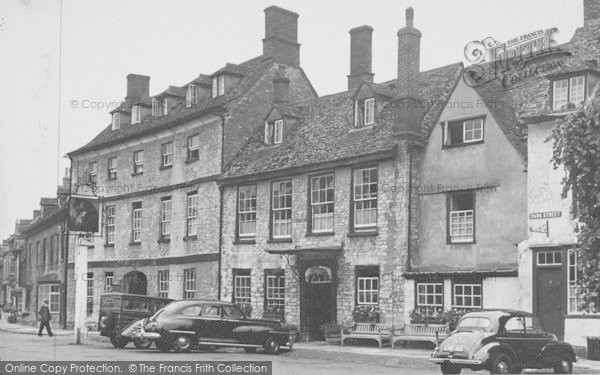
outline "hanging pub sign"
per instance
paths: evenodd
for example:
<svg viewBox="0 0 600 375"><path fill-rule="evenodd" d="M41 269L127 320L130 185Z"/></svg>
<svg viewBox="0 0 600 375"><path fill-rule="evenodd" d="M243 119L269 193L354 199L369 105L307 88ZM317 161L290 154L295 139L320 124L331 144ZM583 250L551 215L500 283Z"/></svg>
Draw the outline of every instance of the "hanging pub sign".
<svg viewBox="0 0 600 375"><path fill-rule="evenodd" d="M323 266L310 266L305 272L305 279L307 283L315 284L322 283L330 283L332 279L332 273L330 268Z"/></svg>
<svg viewBox="0 0 600 375"><path fill-rule="evenodd" d="M72 195L70 199L69 210L69 220L68 227L71 232L89 233L94 234L99 232L100 213L99 212L99 198L94 196Z"/></svg>

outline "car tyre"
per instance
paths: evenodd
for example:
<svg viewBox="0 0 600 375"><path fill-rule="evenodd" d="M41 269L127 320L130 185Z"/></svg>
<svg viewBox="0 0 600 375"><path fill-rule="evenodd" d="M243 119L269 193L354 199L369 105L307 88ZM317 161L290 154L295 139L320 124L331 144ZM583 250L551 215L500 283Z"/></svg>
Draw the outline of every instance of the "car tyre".
<svg viewBox="0 0 600 375"><path fill-rule="evenodd" d="M567 358L564 358L560 360L553 366L554 370L554 373L559 374L572 374L573 370L573 365L571 360Z"/></svg>
<svg viewBox="0 0 600 375"><path fill-rule="evenodd" d="M133 341L135 347L139 349L147 349L151 347L152 343L152 341L150 340L139 338L135 338Z"/></svg>
<svg viewBox="0 0 600 375"><path fill-rule="evenodd" d="M175 340L174 340L172 345L176 352L182 353L186 353L190 351L192 346L190 337L185 335L178 335L180 336L176 336Z"/></svg>
<svg viewBox="0 0 600 375"><path fill-rule="evenodd" d="M247 348L249 347L245 348L244 347L244 351L247 353L256 353L257 349L255 348Z"/></svg>
<svg viewBox="0 0 600 375"><path fill-rule="evenodd" d="M118 349L123 349L128 343L128 339L119 335L115 334L110 337L110 341L113 346Z"/></svg>
<svg viewBox="0 0 600 375"><path fill-rule="evenodd" d="M440 366L442 374L460 374L462 370L462 368L454 364L450 363L444 363Z"/></svg>
<svg viewBox="0 0 600 375"><path fill-rule="evenodd" d="M489 370L491 374L512 374L514 370L513 369L513 362L512 358L508 355L504 353L497 353L491 358L490 363L490 368Z"/></svg>
<svg viewBox="0 0 600 375"><path fill-rule="evenodd" d="M279 354L280 350L280 344L278 340L274 337L273 336L269 336L266 340L264 344L264 349L266 353L271 354Z"/></svg>

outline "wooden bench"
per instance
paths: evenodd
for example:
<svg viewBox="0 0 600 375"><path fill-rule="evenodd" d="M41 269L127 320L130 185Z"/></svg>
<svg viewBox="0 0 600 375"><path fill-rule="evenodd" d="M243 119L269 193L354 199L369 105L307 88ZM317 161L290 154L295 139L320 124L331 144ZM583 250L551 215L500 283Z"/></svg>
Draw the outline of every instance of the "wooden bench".
<svg viewBox="0 0 600 375"><path fill-rule="evenodd" d="M428 341L437 345L438 339L441 341L450 335L450 329L448 324L410 324L398 329L392 329L391 337L390 341L393 349L396 341L403 341L405 347L409 341Z"/></svg>
<svg viewBox="0 0 600 375"><path fill-rule="evenodd" d="M378 323L355 323L351 326L341 330L341 345L344 346L344 340L349 338L360 339L368 339L377 341L380 347L382 347L384 341L389 341L391 332L391 326L386 324ZM345 333L346 330L350 333Z"/></svg>

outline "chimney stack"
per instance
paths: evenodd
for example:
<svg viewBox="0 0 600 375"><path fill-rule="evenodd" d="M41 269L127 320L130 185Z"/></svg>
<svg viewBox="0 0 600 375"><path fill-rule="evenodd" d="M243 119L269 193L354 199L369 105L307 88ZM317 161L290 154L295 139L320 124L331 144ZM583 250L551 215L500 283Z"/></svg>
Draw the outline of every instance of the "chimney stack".
<svg viewBox="0 0 600 375"><path fill-rule="evenodd" d="M349 31L351 36L350 57L350 75L348 75L348 90L352 90L358 88L362 82L373 82L374 75L372 72L372 39L373 27L366 25L354 28Z"/></svg>
<svg viewBox="0 0 600 375"><path fill-rule="evenodd" d="M600 24L600 0L584 0L584 27L588 27Z"/></svg>
<svg viewBox="0 0 600 375"><path fill-rule="evenodd" d="M265 14L265 37L263 40L263 59L272 59L276 62L296 67L299 66L299 51L300 45L297 40L298 24L298 14L275 6L270 6L264 10Z"/></svg>
<svg viewBox="0 0 600 375"><path fill-rule="evenodd" d="M127 94L126 99L129 100L140 100L138 99L149 97L149 85L150 77L148 76L136 74L128 74L127 77Z"/></svg>
<svg viewBox="0 0 600 375"><path fill-rule="evenodd" d="M282 66L280 66L273 79L274 93L274 103L278 103L282 104L285 103L289 103L289 88L290 80L285 75L285 68Z"/></svg>
<svg viewBox="0 0 600 375"><path fill-rule="evenodd" d="M413 27L414 15L413 7L406 8L406 26L398 31L398 74L397 78L398 82L398 89L400 97L405 97L410 96L415 98L419 96L419 86L420 44L421 32Z"/></svg>

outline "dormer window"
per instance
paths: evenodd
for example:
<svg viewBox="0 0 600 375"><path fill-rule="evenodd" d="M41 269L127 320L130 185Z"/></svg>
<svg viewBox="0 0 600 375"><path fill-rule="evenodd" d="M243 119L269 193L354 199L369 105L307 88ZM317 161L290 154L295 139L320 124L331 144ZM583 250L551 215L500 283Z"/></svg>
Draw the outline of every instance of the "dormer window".
<svg viewBox="0 0 600 375"><path fill-rule="evenodd" d="M192 84L191 83L188 87L186 97L186 107L188 108L197 104L197 93L196 86Z"/></svg>
<svg viewBox="0 0 600 375"><path fill-rule="evenodd" d="M112 130L115 130L120 129L120 113L118 112L112 114Z"/></svg>
<svg viewBox="0 0 600 375"><path fill-rule="evenodd" d="M553 111L559 111L567 109L571 106L578 106L582 104L585 99L585 78L583 75L569 78L555 80L553 83L553 94L552 107Z"/></svg>
<svg viewBox="0 0 600 375"><path fill-rule="evenodd" d="M366 98L366 99L355 100L355 127L360 127L374 125L375 121L375 98Z"/></svg>
<svg viewBox="0 0 600 375"><path fill-rule="evenodd" d="M476 119L471 119L447 122L443 122L443 147L451 147L464 145L483 142L483 134L484 118L474 118Z"/></svg>
<svg viewBox="0 0 600 375"><path fill-rule="evenodd" d="M168 114L168 98L164 98L162 102L162 114L163 116Z"/></svg>
<svg viewBox="0 0 600 375"><path fill-rule="evenodd" d="M283 132L284 128L283 120L277 120L271 121L266 123L265 143L272 145L281 143L283 139Z"/></svg>
<svg viewBox="0 0 600 375"><path fill-rule="evenodd" d="M163 109L162 108L162 104L159 99L153 98L152 101L152 116L156 117L160 117L162 114Z"/></svg>
<svg viewBox="0 0 600 375"><path fill-rule="evenodd" d="M135 105L133 106L132 107L132 125L140 123L141 119L141 108L139 105Z"/></svg>
<svg viewBox="0 0 600 375"><path fill-rule="evenodd" d="M224 95L225 91L224 84L225 86L225 77L224 75L220 75L212 78L212 96L213 98Z"/></svg>

